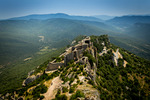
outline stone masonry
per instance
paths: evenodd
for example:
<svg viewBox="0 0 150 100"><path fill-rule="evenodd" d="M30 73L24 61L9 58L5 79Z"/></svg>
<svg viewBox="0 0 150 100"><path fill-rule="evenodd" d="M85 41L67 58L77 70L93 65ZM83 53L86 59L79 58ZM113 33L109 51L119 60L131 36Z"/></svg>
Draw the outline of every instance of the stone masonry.
<svg viewBox="0 0 150 100"><path fill-rule="evenodd" d="M79 42L78 43L78 44L67 49L66 48L66 52L61 55L60 54L60 58L62 56L64 56L64 61L59 62L55 62L55 60L49 63L47 67L46 71L50 71L58 69L60 67L64 66L65 65L66 66L68 62L70 62L72 60L77 61L81 58L83 57L83 51L84 51L89 48L93 48L93 43L91 41L90 37L86 37L86 38L82 40ZM90 53L92 53L93 52L92 56L93 55L94 57L94 53L92 50L94 49L91 49Z"/></svg>

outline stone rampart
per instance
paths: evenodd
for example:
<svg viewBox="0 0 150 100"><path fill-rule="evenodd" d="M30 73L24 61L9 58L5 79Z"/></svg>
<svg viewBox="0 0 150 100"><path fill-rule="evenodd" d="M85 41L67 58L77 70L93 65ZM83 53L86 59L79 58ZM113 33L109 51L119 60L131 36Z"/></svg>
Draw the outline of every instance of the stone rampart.
<svg viewBox="0 0 150 100"><path fill-rule="evenodd" d="M46 71L50 71L58 69L59 65L60 67L64 65L64 63L49 63L47 67Z"/></svg>

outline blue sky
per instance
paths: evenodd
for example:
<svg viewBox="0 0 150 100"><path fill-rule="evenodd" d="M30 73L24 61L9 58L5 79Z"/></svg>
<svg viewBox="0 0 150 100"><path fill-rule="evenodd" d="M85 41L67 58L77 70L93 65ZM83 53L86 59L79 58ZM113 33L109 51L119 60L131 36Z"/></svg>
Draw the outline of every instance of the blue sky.
<svg viewBox="0 0 150 100"><path fill-rule="evenodd" d="M88 16L95 15L113 15L118 16L132 14L150 14L150 0L0 0L0 19L4 19L14 17L27 15L32 14L41 14L60 13L64 13L72 15L84 15Z"/></svg>

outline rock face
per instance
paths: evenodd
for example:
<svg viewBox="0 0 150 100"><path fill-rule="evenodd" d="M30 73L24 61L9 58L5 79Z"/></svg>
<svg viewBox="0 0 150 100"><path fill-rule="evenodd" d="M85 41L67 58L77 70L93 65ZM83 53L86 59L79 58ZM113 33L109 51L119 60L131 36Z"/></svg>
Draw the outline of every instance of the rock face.
<svg viewBox="0 0 150 100"><path fill-rule="evenodd" d="M116 66L118 66L118 60L119 58L123 59L123 56L120 54L119 49L120 48L118 48L115 53L113 50L113 56L114 54L113 59L114 63L115 61ZM123 62L123 66L126 67L126 65L128 62L124 60Z"/></svg>
<svg viewBox="0 0 150 100"><path fill-rule="evenodd" d="M60 88L60 86L62 83L61 79L58 77L57 77L53 79L51 84L49 88L48 87L48 91L44 94L45 99L44 97L44 100L50 100L54 99L58 89Z"/></svg>
<svg viewBox="0 0 150 100"><path fill-rule="evenodd" d="M122 59L123 58L119 51L119 49L117 49L115 53L113 50L114 57L113 55L113 60L115 63L117 67L118 65L118 59L121 58Z"/></svg>
<svg viewBox="0 0 150 100"><path fill-rule="evenodd" d="M23 82L22 86L25 86L30 83L39 78L39 77L43 74L39 73L36 75L32 75L27 77Z"/></svg>
<svg viewBox="0 0 150 100"><path fill-rule="evenodd" d="M36 70L33 70L28 73L28 77L32 75L35 71Z"/></svg>
<svg viewBox="0 0 150 100"><path fill-rule="evenodd" d="M100 100L99 91L98 90L94 88L90 85L84 84L86 85L79 85L77 89L81 90L85 95L85 98L82 100Z"/></svg>

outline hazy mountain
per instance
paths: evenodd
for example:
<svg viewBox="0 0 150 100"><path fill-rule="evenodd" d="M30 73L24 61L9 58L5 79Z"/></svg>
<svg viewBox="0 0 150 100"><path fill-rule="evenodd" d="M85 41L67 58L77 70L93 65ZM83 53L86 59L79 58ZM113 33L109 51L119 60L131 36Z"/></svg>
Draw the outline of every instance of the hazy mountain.
<svg viewBox="0 0 150 100"><path fill-rule="evenodd" d="M135 24L125 30L125 32L134 37L139 37L137 38L142 39L150 43L150 38L149 40L150 34L150 23L135 23Z"/></svg>
<svg viewBox="0 0 150 100"><path fill-rule="evenodd" d="M109 20L115 17L115 16L103 15L95 15L92 17L94 17L104 20Z"/></svg>
<svg viewBox="0 0 150 100"><path fill-rule="evenodd" d="M103 21L100 19L95 17L87 16L75 16L69 15L62 13L57 13L55 14L36 14L25 16L20 17L10 18L10 20L24 20L37 19L44 20L54 18L63 18L68 19L81 20L96 21Z"/></svg>
<svg viewBox="0 0 150 100"><path fill-rule="evenodd" d="M103 23L99 22L83 21L66 19L58 18L54 18L56 19L40 20L15 20L6 20L0 21L0 44L1 48L0 51L1 57L0 55L1 63L2 64L6 63L5 64L9 61L10 62L15 59L21 57L20 55L24 56L26 55L27 56L33 54L33 53L38 51L41 46L49 45L52 48L62 47L68 43L70 42L68 41L79 35L90 35L111 34L109 35L113 34L118 35L114 33L116 32L112 32L112 27ZM39 36L44 36L44 40L43 42L39 42Z"/></svg>
<svg viewBox="0 0 150 100"><path fill-rule="evenodd" d="M147 41L149 43L150 43L149 39L150 33L149 34L150 30L150 16L146 15L148 16L140 15L142 16L137 15L139 16L136 15L132 16L134 15L130 16L132 15L128 16L116 17L112 19L106 21L107 24L110 24L115 26L119 28L121 32L126 34L127 35L137 38L142 39L140 40Z"/></svg>
<svg viewBox="0 0 150 100"><path fill-rule="evenodd" d="M136 23L150 23L150 16L139 16L133 15L135 16L126 16L116 17L112 19L106 21L107 23L120 27L125 28L130 26Z"/></svg>
<svg viewBox="0 0 150 100"><path fill-rule="evenodd" d="M0 21L0 44L1 48L0 53L1 64L5 64L21 57L21 54L24 58L38 51L41 46L50 46L51 48L55 48L62 47L70 42L70 40L74 38L79 35L93 35L108 34L111 36L115 36L119 35L121 37L119 30L112 26L101 22L91 21L87 21L75 20L59 18L53 18L55 19L40 20L36 19L26 20L6 20ZM135 35L138 34L142 34L142 32L144 32L144 34L141 38L141 39L145 39L146 37L147 41L149 36L148 34L149 28L149 24L145 24L144 28L143 27L139 28L137 26L129 29L128 31L124 31L125 33L129 33L126 35L134 34L131 36L136 36L135 37L139 36L140 37L140 35ZM44 36L44 40L43 42L39 42L39 36ZM141 31L143 29L146 31ZM127 37L125 37L129 39L131 38ZM146 30L147 27L147 32ZM139 33L136 32L138 31ZM143 51L138 51L141 52Z"/></svg>

